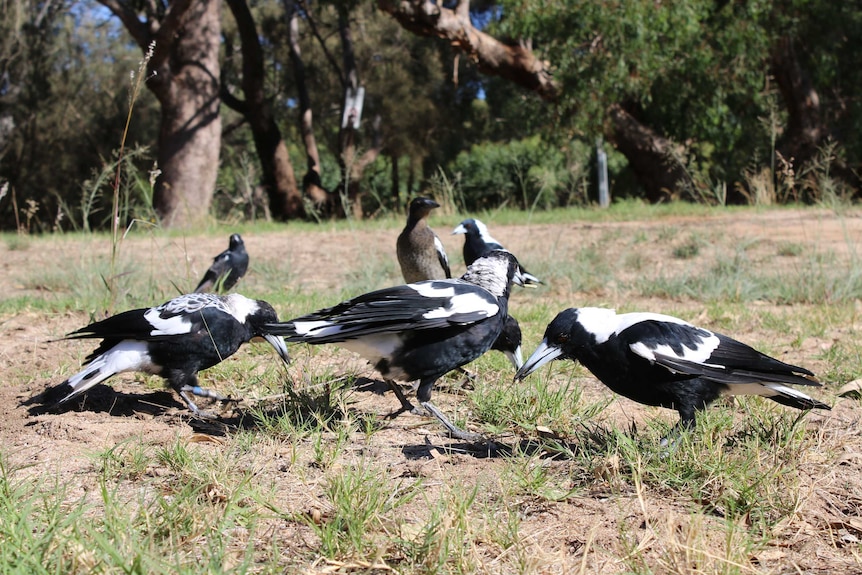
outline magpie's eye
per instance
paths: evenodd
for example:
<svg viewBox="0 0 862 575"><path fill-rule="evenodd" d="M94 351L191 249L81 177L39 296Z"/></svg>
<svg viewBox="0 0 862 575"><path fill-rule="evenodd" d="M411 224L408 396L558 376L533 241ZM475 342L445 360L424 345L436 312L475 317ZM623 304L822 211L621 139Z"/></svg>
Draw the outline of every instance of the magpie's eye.
<svg viewBox="0 0 862 575"><path fill-rule="evenodd" d="M559 334L556 338L557 343L561 344L566 343L569 339L569 335L567 334Z"/></svg>

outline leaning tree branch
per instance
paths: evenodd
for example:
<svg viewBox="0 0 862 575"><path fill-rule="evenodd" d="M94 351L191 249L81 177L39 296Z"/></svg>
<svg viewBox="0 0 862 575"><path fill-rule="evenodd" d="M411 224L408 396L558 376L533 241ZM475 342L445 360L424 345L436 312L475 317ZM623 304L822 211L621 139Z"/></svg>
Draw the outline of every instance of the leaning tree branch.
<svg viewBox="0 0 862 575"><path fill-rule="evenodd" d="M99 0L100 3L109 9L112 13L118 17L135 41L143 50L147 49L152 39L150 32L146 23L139 20L136 13L125 3L118 0Z"/></svg>
<svg viewBox="0 0 862 575"><path fill-rule="evenodd" d="M553 79L548 63L537 58L526 45L508 45L475 28L469 18L469 2L460 0L454 11L430 0L377 0L378 7L393 17L404 28L418 35L445 39L470 58L481 72L502 77L538 94L545 101L554 101L559 95L559 87Z"/></svg>

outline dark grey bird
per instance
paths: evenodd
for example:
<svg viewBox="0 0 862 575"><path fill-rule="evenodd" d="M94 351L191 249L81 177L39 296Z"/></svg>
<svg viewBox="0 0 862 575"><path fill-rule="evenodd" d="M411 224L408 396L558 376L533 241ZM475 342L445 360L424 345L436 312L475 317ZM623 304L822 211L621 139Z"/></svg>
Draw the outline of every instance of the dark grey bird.
<svg viewBox="0 0 862 575"><path fill-rule="evenodd" d="M727 336L695 326L675 317L652 313L636 313L616 314L614 310L601 308L571 308L562 312L548 325L541 343L516 374L516 379L522 379L550 360L569 359L578 361L611 390L642 404L676 409L681 417L674 432L695 427L695 414L723 395L760 395L784 405L800 409L831 409L829 406L787 385L821 386L810 370L782 362Z"/></svg>
<svg viewBox="0 0 862 575"><path fill-rule="evenodd" d="M477 219L472 218L464 220L452 231L452 235L465 234L465 241L463 249L463 257L466 265L470 265L476 259L495 249L506 250L503 246L491 236L485 224ZM525 286L534 287L538 284L544 283L539 278L529 273L521 266L519 271L524 281Z"/></svg>
<svg viewBox="0 0 862 575"><path fill-rule="evenodd" d="M439 207L438 203L430 199L418 196L411 201L406 226L397 238L396 247L397 256L405 282L410 283L434 279L447 279L452 277L447 256L439 238L428 225L427 219L432 209Z"/></svg>
<svg viewBox="0 0 862 575"><path fill-rule="evenodd" d="M336 343L361 355L371 363L392 388L405 410L416 411L393 380L418 381L417 398L423 408L440 420L453 437L468 441L481 440L480 435L463 431L450 422L430 401L433 384L447 372L471 362L489 350L501 334L507 314L508 298L513 282L519 283L516 258L506 251L494 251L473 263L461 278L425 281L378 290L286 322L266 325L267 333L283 335L288 342L303 342L314 345Z"/></svg>
<svg viewBox="0 0 862 575"><path fill-rule="evenodd" d="M286 364L289 360L288 351L283 338L261 331L263 324L278 321L277 314L269 303L236 294L224 296L197 293L179 296L157 307L130 310L91 324L67 335L65 339L94 338L103 341L86 359L85 369L43 393L44 403L60 398L58 403L66 402L116 374L123 372L138 371L161 376L181 397L193 414L200 417L213 417L198 408L189 396L191 394L220 401L229 399L198 385L197 372L214 366L235 353L241 345L255 337L262 337L272 345Z"/></svg>
<svg viewBox="0 0 862 575"><path fill-rule="evenodd" d="M239 234L231 234L228 249L216 256L209 268L194 291L198 293L215 291L222 293L230 290L246 272L249 264L249 257L246 251L243 240Z"/></svg>

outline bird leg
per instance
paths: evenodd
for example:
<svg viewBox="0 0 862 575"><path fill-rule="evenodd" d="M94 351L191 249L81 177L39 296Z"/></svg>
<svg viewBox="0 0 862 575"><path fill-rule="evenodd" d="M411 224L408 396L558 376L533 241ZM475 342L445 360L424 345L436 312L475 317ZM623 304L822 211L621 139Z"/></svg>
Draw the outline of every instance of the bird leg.
<svg viewBox="0 0 862 575"><path fill-rule="evenodd" d="M203 419L216 419L215 415L206 411L200 410L197 406L191 399L188 394L190 393L197 396L210 398L220 402L238 401L240 400L223 396L212 390L195 385L184 384L177 389L179 395L185 402L190 411L196 416Z"/></svg>
<svg viewBox="0 0 862 575"><path fill-rule="evenodd" d="M396 396L399 400L403 409L398 412L411 411L416 410L411 402L407 399L400 387L395 381L387 379L386 381Z"/></svg>
<svg viewBox="0 0 862 575"><path fill-rule="evenodd" d="M475 442L484 441L485 439L482 435L462 430L456 426L435 406L429 401L424 401L420 403L424 409L438 419L446 428L451 436L464 441Z"/></svg>
<svg viewBox="0 0 862 575"><path fill-rule="evenodd" d="M660 443L660 447L665 448L671 448L676 447L677 441L684 432L694 431L695 425L695 419L692 413L690 417L682 416L680 420L665 437L661 438Z"/></svg>

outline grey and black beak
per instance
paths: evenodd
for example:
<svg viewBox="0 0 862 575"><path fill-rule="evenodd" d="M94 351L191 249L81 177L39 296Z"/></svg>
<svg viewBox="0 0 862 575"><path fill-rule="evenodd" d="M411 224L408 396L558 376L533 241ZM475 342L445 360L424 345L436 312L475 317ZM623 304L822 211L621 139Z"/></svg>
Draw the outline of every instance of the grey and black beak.
<svg viewBox="0 0 862 575"><path fill-rule="evenodd" d="M556 346L549 345L546 339L543 339L537 348L524 364L520 367L515 375L515 380L521 380L536 370L543 365L563 355L563 350Z"/></svg>
<svg viewBox="0 0 862 575"><path fill-rule="evenodd" d="M467 230L463 223L462 223L452 230L451 235L463 234L467 234Z"/></svg>
<svg viewBox="0 0 862 575"><path fill-rule="evenodd" d="M279 335L265 334L262 337L274 348L286 365L289 364L290 360L286 343L283 337Z"/></svg>
<svg viewBox="0 0 862 575"><path fill-rule="evenodd" d="M523 360L521 346L519 346L513 351L505 351L503 352L517 371L523 366Z"/></svg>

